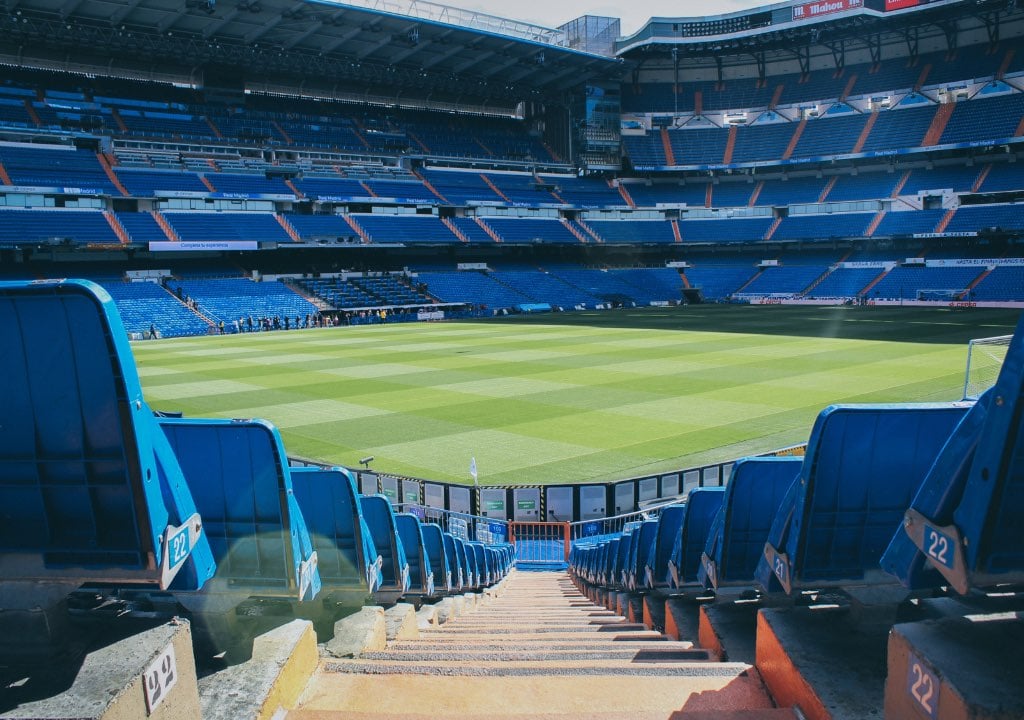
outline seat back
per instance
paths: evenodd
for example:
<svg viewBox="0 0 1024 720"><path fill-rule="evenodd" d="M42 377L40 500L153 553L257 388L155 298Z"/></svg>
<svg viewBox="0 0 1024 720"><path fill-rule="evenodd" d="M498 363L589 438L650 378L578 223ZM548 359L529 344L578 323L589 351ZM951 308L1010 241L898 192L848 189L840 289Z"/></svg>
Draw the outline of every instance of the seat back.
<svg viewBox="0 0 1024 720"><path fill-rule="evenodd" d="M698 487L691 490L688 495L685 516L672 551L672 555L669 561L669 584L676 589L698 584L698 572L701 565L701 558L713 521L722 505L725 495L725 487Z"/></svg>
<svg viewBox="0 0 1024 720"><path fill-rule="evenodd" d="M623 531L619 539L619 543L615 553L611 567L611 572L608 581L609 585L614 588L619 588L623 587L623 574L628 564L628 560L635 530Z"/></svg>
<svg viewBox="0 0 1024 720"><path fill-rule="evenodd" d="M790 593L802 588L892 582L878 570L880 557L899 526L916 491L946 440L970 406L967 402L887 405L832 405L821 412L814 423L800 475L775 517L757 574L759 584L771 591L778 587L769 581L772 575L785 592Z"/></svg>
<svg viewBox="0 0 1024 720"><path fill-rule="evenodd" d="M461 553L457 543L458 539L449 533L445 532L443 536L445 554L450 570L451 568L452 589L456 591L460 591L466 586L465 569L465 564Z"/></svg>
<svg viewBox="0 0 1024 720"><path fill-rule="evenodd" d="M212 576L216 566L193 499L178 465L144 401L124 328L111 298L102 288L84 280L0 283L0 576L7 582L50 582L69 586L89 582L196 590Z"/></svg>
<svg viewBox="0 0 1024 720"><path fill-rule="evenodd" d="M475 557L466 540L460 538L456 538L456 542L464 569L464 587L467 589L474 589L479 587L479 580L476 573L476 566Z"/></svg>
<svg viewBox="0 0 1024 720"><path fill-rule="evenodd" d="M644 520L634 534L634 540L631 544L630 555L626 572L626 582L628 589L633 590L642 586L647 560L657 533L658 520Z"/></svg>
<svg viewBox="0 0 1024 720"><path fill-rule="evenodd" d="M321 587L317 561L306 523L294 495L290 473L280 435L274 426L263 420L188 419L162 417L159 423L179 462L203 519L206 532L217 563L216 579L224 583L223 590L260 596L294 597L304 602L315 598Z"/></svg>
<svg viewBox="0 0 1024 720"><path fill-rule="evenodd" d="M983 433L994 394L991 389L982 395L961 420L944 445L918 489L905 514L901 525L895 532L880 562L882 570L892 575L910 589L932 588L951 584L929 559L922 547L925 527L931 526L930 535L935 539L935 529L952 526L954 512L961 501L973 460ZM948 544L941 553L938 547L933 550L942 558L952 560Z"/></svg>
<svg viewBox="0 0 1024 720"><path fill-rule="evenodd" d="M488 555L485 550L485 546L480 542L475 541L467 542L467 552L471 551L476 563L476 570L477 584L481 586L489 585L492 581Z"/></svg>
<svg viewBox="0 0 1024 720"><path fill-rule="evenodd" d="M453 590L452 579L452 567L446 553L444 534L440 526L434 523L425 523L420 527L426 551L434 577L435 591L449 593Z"/></svg>
<svg viewBox="0 0 1024 720"><path fill-rule="evenodd" d="M361 496L362 509L375 546L382 560L381 567L381 584L378 591L404 594L409 588L409 567L402 541L398 534L392 507L386 496L376 494Z"/></svg>
<svg viewBox="0 0 1024 720"><path fill-rule="evenodd" d="M644 587L651 589L666 587L668 579L668 564L687 509L683 503L662 508L658 519L656 532L644 571Z"/></svg>
<svg viewBox="0 0 1024 720"><path fill-rule="evenodd" d="M404 549L409 568L410 591L417 594L432 596L434 592L434 577L432 567L423 536L419 519L414 515L407 513L397 513L395 517L396 527Z"/></svg>
<svg viewBox="0 0 1024 720"><path fill-rule="evenodd" d="M623 538L620 535L609 539L606 549L601 559L600 565L597 569L598 575L597 582L602 585L611 585L613 582L615 567L618 557L620 546L623 542Z"/></svg>
<svg viewBox="0 0 1024 720"><path fill-rule="evenodd" d="M775 514L786 491L798 475L802 464L802 458L782 457L752 457L736 460L721 506L712 523L702 556L697 579L706 586L719 590L726 587L749 586L753 584L755 569L764 549L764 545Z"/></svg>
<svg viewBox="0 0 1024 720"><path fill-rule="evenodd" d="M475 589L481 588L484 584L483 569L477 559L476 553L470 541L463 542L470 577L472 578L471 583L471 587Z"/></svg>
<svg viewBox="0 0 1024 720"><path fill-rule="evenodd" d="M905 584L931 585L937 570L945 582L964 595L973 588L986 588L999 584L1024 582L1024 456L1024 320L1020 321L1009 347L995 385L984 394L944 448L904 517L903 531L918 553L914 553L898 533L883 558L883 566L896 573Z"/></svg>
<svg viewBox="0 0 1024 720"><path fill-rule="evenodd" d="M380 583L378 554L369 533L364 531L365 525L355 481L350 472L342 468L321 469L317 468L290 468L290 474L294 494L309 531L313 547L317 554L319 574L326 590L363 589L369 592L375 591Z"/></svg>
<svg viewBox="0 0 1024 720"><path fill-rule="evenodd" d="M484 547L488 558L488 563L491 569L491 573L492 583L497 582L503 578L506 573L503 562L503 551L499 548L488 545Z"/></svg>

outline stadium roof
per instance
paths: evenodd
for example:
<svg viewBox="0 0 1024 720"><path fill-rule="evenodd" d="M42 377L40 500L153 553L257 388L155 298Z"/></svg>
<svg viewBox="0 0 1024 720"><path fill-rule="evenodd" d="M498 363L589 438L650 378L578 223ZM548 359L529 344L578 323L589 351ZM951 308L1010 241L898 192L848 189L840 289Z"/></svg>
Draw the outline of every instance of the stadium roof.
<svg viewBox="0 0 1024 720"><path fill-rule="evenodd" d="M553 99L584 82L616 77L623 71L624 61L560 46L563 38L558 30L416 0L357 0L346 4L316 0L7 0L0 22L0 51L14 57L32 56L69 57L156 64L167 62L188 69L228 68L254 79L274 74L335 83L346 81L386 87L421 95L440 93L507 100Z"/></svg>
<svg viewBox="0 0 1024 720"><path fill-rule="evenodd" d="M998 37L998 28L1006 16L1018 13L1016 0L794 0L722 15L693 18L655 17L633 35L616 41L616 53L625 58L639 59L652 55L671 57L745 56L743 62L749 63L751 54L793 52L794 48L815 45L824 47L850 42L873 45L883 36L905 39L909 44L923 33L954 34L963 29L961 22L986 27Z"/></svg>

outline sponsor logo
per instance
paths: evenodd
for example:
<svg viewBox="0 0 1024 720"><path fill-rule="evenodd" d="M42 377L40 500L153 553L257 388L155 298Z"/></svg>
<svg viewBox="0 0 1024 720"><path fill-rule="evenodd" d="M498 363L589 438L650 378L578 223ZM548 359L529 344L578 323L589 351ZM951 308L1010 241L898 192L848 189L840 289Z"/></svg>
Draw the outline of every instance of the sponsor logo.
<svg viewBox="0 0 1024 720"><path fill-rule="evenodd" d="M802 20L844 11L862 6L862 0L820 0L817 2L805 3L793 7L793 20Z"/></svg>

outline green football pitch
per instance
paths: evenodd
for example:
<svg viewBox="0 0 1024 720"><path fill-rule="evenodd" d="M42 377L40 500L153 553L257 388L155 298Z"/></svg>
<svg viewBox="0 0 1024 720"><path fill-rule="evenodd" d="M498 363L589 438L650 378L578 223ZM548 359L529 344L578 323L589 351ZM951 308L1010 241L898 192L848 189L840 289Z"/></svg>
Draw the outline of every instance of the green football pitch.
<svg viewBox="0 0 1024 720"><path fill-rule="evenodd" d="M1013 333L1018 311L859 307L689 306L519 317L478 322L417 323L152 341L133 346L146 397L153 407L200 417L263 417L280 427L288 454L351 466L370 455L376 471L443 481L470 482L469 461L475 457L481 484L526 484L607 481L717 462L805 442L816 414L831 403L957 400L962 389L968 339Z"/></svg>

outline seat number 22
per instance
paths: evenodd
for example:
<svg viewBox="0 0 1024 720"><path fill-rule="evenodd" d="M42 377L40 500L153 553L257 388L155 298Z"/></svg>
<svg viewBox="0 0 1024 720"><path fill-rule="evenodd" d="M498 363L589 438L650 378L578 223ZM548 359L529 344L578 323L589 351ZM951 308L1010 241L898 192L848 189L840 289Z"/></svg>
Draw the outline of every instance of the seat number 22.
<svg viewBox="0 0 1024 720"><path fill-rule="evenodd" d="M907 680L908 690L914 704L930 718L937 718L937 706L939 686L938 677L918 658L912 653L909 657L909 668Z"/></svg>
<svg viewBox="0 0 1024 720"><path fill-rule="evenodd" d="M925 526L924 539L925 550L929 558L938 563L948 568L952 569L954 564L953 559L953 539L948 535L930 526Z"/></svg>

